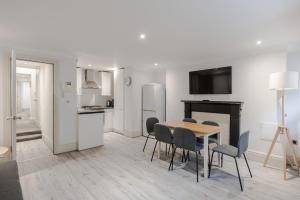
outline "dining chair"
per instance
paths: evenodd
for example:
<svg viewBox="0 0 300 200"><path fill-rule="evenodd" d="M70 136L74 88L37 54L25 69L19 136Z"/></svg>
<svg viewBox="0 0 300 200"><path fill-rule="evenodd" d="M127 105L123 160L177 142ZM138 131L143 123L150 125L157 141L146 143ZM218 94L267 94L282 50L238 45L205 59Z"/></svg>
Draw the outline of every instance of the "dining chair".
<svg viewBox="0 0 300 200"><path fill-rule="evenodd" d="M213 134L215 135L209 136L208 141L209 144L214 144L219 145L218 139L218 135L217 134ZM204 121L200 124L206 125L215 126L219 127L219 124L217 122L211 121ZM203 137L197 139L197 142L204 144ZM208 144L208 156L210 162L210 147ZM220 155L218 152L218 164L220 164ZM222 168L223 158L223 157L221 157L221 166Z"/></svg>
<svg viewBox="0 0 300 200"><path fill-rule="evenodd" d="M198 122L194 119L192 118L185 118L181 121L185 122L196 123Z"/></svg>
<svg viewBox="0 0 300 200"><path fill-rule="evenodd" d="M189 159L189 151L188 151L186 156L185 154L185 150L183 149L182 159L182 163L184 160L186 163L187 159ZM197 121L195 119L191 118L184 118L182 121L184 122L197 123Z"/></svg>
<svg viewBox="0 0 300 200"><path fill-rule="evenodd" d="M166 126L159 124L155 124L154 126L155 138L156 140L152 155L151 160L152 163L153 158L156 148L158 142L162 142L168 144L172 146L173 144L173 136L170 129ZM167 148L165 149L167 150ZM166 152L167 155L167 151Z"/></svg>
<svg viewBox="0 0 300 200"><path fill-rule="evenodd" d="M179 128L175 128L173 134L174 140L173 138L174 146L175 146L172 154L172 158L169 166L169 170L173 170L174 157L177 149L178 148L184 149L190 151L195 152L196 156L196 164L197 180L198 183L198 176L199 178L198 171L198 156L200 152L201 149L203 149L203 145L197 143L195 134L189 129L178 127Z"/></svg>
<svg viewBox="0 0 300 200"><path fill-rule="evenodd" d="M159 120L157 118L153 117L149 118L146 121L146 128L148 135L145 142L143 149L143 153L144 152L146 145L148 141L149 137L154 139L155 135L154 129L154 125L157 123L159 123Z"/></svg>
<svg viewBox="0 0 300 200"><path fill-rule="evenodd" d="M236 147L229 145L219 145L211 150L213 151L212 154L211 160L210 162L209 173L208 177L210 177L213 158L215 152L221 153L222 155L226 155L230 157L234 158L237 170L239 180L241 191L243 191L243 186L242 186L240 174L237 161L237 158L239 158L243 155L251 177L252 179L252 174L246 157L245 152L246 152L248 148L249 138L249 131L248 131L244 133L239 137L238 146Z"/></svg>

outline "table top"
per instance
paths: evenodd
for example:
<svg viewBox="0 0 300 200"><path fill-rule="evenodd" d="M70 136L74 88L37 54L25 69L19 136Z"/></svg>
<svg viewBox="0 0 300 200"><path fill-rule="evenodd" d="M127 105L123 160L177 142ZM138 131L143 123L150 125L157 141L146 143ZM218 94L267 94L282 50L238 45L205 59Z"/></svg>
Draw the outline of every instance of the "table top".
<svg viewBox="0 0 300 200"><path fill-rule="evenodd" d="M208 125L201 124L188 122L178 121L166 121L158 124L164 125L168 127L173 129L177 127L186 128L192 130L195 134L204 136L205 135L210 135L221 132L220 131L220 127Z"/></svg>

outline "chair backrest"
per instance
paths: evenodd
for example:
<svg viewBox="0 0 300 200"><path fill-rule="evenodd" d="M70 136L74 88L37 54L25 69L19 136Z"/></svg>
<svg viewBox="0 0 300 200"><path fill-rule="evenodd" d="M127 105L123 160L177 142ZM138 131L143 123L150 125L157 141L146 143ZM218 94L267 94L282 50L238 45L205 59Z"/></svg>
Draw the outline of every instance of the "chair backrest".
<svg viewBox="0 0 300 200"><path fill-rule="evenodd" d="M146 127L147 131L149 134L153 132L154 132L154 125L157 123L159 123L159 120L157 118L153 117L152 118L148 118L146 121Z"/></svg>
<svg viewBox="0 0 300 200"><path fill-rule="evenodd" d="M238 145L238 155L239 157L244 153L246 152L248 148L249 138L249 131L244 132L241 136L240 134Z"/></svg>
<svg viewBox="0 0 300 200"><path fill-rule="evenodd" d="M196 123L198 122L194 119L190 118L185 118L181 121L185 122Z"/></svg>
<svg viewBox="0 0 300 200"><path fill-rule="evenodd" d="M166 126L160 124L156 124L154 125L155 139L158 141L170 144L173 143L173 136L170 129Z"/></svg>
<svg viewBox="0 0 300 200"><path fill-rule="evenodd" d="M203 121L202 124L207 125L215 126L219 126L219 124L213 121Z"/></svg>
<svg viewBox="0 0 300 200"><path fill-rule="evenodd" d="M203 121L202 124L206 125L215 126L219 127L219 124L213 121ZM212 138L217 139L218 137L218 135L216 134L213 135L209 137Z"/></svg>
<svg viewBox="0 0 300 200"><path fill-rule="evenodd" d="M174 140L173 140L176 147L181 148L192 151L195 151L196 147L196 138L195 134L191 130L184 128L178 127L177 129L176 127L173 133Z"/></svg>

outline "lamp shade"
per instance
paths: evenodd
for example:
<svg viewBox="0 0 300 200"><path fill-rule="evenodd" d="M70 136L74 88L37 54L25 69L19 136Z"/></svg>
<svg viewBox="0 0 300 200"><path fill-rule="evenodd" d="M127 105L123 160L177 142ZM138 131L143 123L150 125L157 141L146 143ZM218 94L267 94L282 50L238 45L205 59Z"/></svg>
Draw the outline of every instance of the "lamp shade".
<svg viewBox="0 0 300 200"><path fill-rule="evenodd" d="M294 72L290 71L291 72L281 72L273 73L270 75L269 84L269 88L272 90L287 90L298 89L299 85L298 72Z"/></svg>

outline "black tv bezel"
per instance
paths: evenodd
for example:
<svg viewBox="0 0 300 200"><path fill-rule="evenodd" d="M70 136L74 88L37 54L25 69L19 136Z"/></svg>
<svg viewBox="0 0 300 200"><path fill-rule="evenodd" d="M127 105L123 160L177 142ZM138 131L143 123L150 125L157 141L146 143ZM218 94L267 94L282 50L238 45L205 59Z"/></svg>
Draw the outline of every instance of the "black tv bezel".
<svg viewBox="0 0 300 200"><path fill-rule="evenodd" d="M212 68L200 70L192 71L189 72L189 94L192 95L217 95L232 94L232 66L225 66L227 67ZM192 93L191 88L191 74L197 72L202 71L206 71L219 70L222 69L228 69L230 70L230 74L229 91L228 93Z"/></svg>

